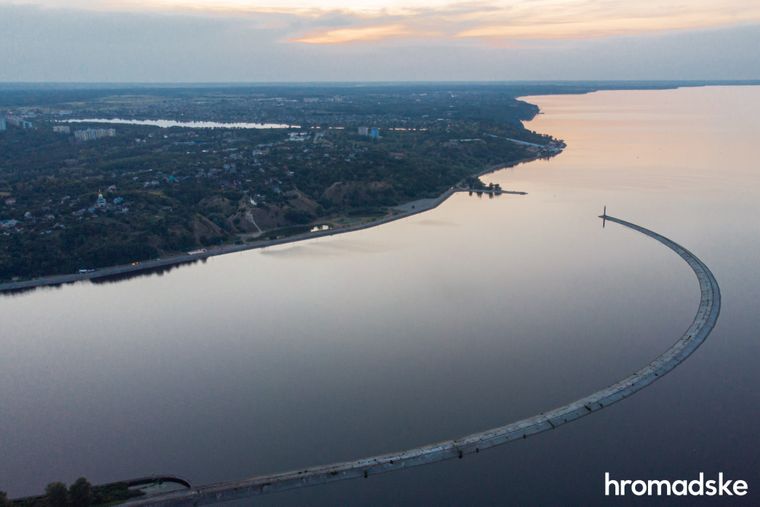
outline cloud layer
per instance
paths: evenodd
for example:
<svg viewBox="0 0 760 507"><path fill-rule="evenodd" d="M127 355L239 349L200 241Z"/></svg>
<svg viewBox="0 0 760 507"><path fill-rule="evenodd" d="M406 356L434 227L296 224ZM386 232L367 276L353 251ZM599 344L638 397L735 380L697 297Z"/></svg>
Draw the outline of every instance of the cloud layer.
<svg viewBox="0 0 760 507"><path fill-rule="evenodd" d="M760 3L741 0L706 1L532 0L512 1L372 0L347 2L334 0L0 0L0 80L195 81L371 80L443 79L458 80L505 79L760 79Z"/></svg>
<svg viewBox="0 0 760 507"><path fill-rule="evenodd" d="M484 0L462 1L440 0L355 0L351 2L331 0L0 0L0 4L35 5L51 8L73 8L108 12L159 13L204 16L234 16L285 28L285 41L313 44L341 44L402 38L411 39L431 38L450 40L465 38L494 41L576 39L668 31L711 28L760 23L760 3L743 0L641 0L633 1L611 0Z"/></svg>

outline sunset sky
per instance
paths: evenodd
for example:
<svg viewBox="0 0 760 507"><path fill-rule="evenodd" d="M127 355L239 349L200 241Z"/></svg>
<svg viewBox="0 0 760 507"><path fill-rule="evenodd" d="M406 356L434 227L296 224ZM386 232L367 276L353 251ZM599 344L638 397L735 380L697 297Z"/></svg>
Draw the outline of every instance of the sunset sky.
<svg viewBox="0 0 760 507"><path fill-rule="evenodd" d="M602 0L497 0L493 1L395 0L0 0L0 81L260 81L595 79L760 79L760 3L743 0L638 1Z"/></svg>

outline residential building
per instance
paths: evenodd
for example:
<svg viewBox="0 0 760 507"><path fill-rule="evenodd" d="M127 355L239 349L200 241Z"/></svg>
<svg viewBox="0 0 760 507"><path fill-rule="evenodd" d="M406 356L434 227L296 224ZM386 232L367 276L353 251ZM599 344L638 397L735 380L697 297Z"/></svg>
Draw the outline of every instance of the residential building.
<svg viewBox="0 0 760 507"><path fill-rule="evenodd" d="M74 132L75 139L79 141L85 142L95 140L106 137L114 137L116 133L115 129L111 128L107 129L97 128L99 129L92 129L78 130Z"/></svg>
<svg viewBox="0 0 760 507"><path fill-rule="evenodd" d="M25 119L12 116L6 116L5 119L7 124L17 127L25 129L29 129L33 128L33 124Z"/></svg>

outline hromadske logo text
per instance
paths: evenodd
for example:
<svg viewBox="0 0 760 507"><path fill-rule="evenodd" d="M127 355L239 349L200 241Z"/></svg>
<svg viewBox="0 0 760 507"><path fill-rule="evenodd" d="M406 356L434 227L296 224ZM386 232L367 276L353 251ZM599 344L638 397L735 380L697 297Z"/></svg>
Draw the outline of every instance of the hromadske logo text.
<svg viewBox="0 0 760 507"><path fill-rule="evenodd" d="M698 479L688 480L620 480L611 479L608 471L605 475L604 488L605 496L625 496L629 494L636 496L745 496L748 492L748 486L746 481L725 479L723 472L719 473L717 479L705 479L705 473L700 473Z"/></svg>

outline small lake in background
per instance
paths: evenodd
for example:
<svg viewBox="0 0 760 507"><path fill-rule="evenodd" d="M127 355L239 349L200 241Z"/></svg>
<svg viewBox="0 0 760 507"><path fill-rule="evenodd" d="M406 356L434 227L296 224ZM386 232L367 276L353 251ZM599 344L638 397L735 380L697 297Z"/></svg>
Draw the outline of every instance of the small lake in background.
<svg viewBox="0 0 760 507"><path fill-rule="evenodd" d="M295 125L271 123L231 122L193 121L179 121L162 119L154 120L135 120L114 118L114 119L93 118L91 119L76 119L62 120L63 123L93 123L130 125L153 126L161 128L189 128L212 129L218 128L231 129L278 129L301 128Z"/></svg>

